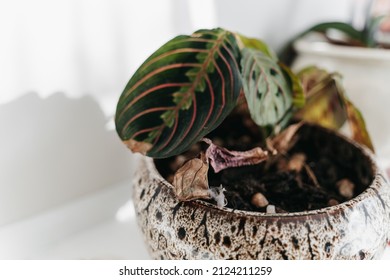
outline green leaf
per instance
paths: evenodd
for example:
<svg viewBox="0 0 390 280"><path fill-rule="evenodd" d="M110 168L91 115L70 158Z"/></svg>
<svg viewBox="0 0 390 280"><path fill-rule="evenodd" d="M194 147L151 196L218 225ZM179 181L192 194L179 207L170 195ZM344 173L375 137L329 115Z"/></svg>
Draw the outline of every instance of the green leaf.
<svg viewBox="0 0 390 280"><path fill-rule="evenodd" d="M340 128L346 121L347 117L343 100L335 80L336 74L330 74L323 70L316 67L308 67L299 72L298 76L301 80L306 97L306 103L304 107L299 110L294 114L294 118L318 124L325 127L336 130Z"/></svg>
<svg viewBox="0 0 390 280"><path fill-rule="evenodd" d="M292 72L292 71L289 67L284 64L280 62L279 61L279 66L280 66L284 73L286 78L289 82L293 92L293 104L294 108L302 108L305 104L306 101L304 92L302 84L298 76Z"/></svg>
<svg viewBox="0 0 390 280"><path fill-rule="evenodd" d="M260 40L255 38L249 38L241 34L236 33L239 38L244 48L250 48L261 51L272 59L274 60L278 60L277 56L276 55L273 50L269 48L267 44Z"/></svg>
<svg viewBox="0 0 390 280"><path fill-rule="evenodd" d="M155 158L162 158L176 155L183 152L219 125L235 106L238 97L242 88L239 65L240 53L235 37L231 32L221 29L200 30L189 36L179 36L171 40L161 47L146 60L130 79L118 102L115 120L117 133L133 152L139 152Z"/></svg>
<svg viewBox="0 0 390 280"><path fill-rule="evenodd" d="M354 41L359 44L364 45L365 45L365 41L363 32L356 29L352 26L349 24L342 22L324 22L326 23L321 23L314 26L310 28L301 35L301 36L308 33L313 31L322 33L326 34L329 30L336 30L342 33L347 36L350 40Z"/></svg>
<svg viewBox="0 0 390 280"><path fill-rule="evenodd" d="M383 16L369 17L364 28L363 33L365 44L368 47L375 47L377 44L375 37L376 34L379 29L379 27L382 22L386 17L386 16L381 15Z"/></svg>
<svg viewBox="0 0 390 280"><path fill-rule="evenodd" d="M242 49L242 58L241 62L243 87L252 119L260 126L274 126L283 118L292 105L292 91L288 82L285 78L284 72L277 62L259 50L248 48Z"/></svg>
<svg viewBox="0 0 390 280"><path fill-rule="evenodd" d="M349 38L349 43L360 46L366 46L367 44L364 32L356 29L349 24L342 22L326 22L324 23L317 24L311 27L295 36L291 39L283 46L278 55L281 61L287 65L291 65L295 58L297 53L294 47L294 42L298 39L312 32L317 32L321 33L325 35L331 30L336 30L340 32Z"/></svg>

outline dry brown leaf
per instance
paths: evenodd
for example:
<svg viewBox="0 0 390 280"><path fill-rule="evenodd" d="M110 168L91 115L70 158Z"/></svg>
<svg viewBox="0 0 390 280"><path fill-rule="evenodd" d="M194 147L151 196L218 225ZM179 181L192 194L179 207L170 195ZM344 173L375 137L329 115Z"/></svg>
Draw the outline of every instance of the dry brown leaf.
<svg viewBox="0 0 390 280"><path fill-rule="evenodd" d="M300 127L303 125L303 122L299 122L299 123L291 125L284 130L273 138L271 139L267 139L267 148L274 154L275 154L279 153L284 154L295 144L296 140L295 136Z"/></svg>
<svg viewBox="0 0 390 280"><path fill-rule="evenodd" d="M152 144L145 142L139 142L135 140L131 139L123 141L124 143L132 152L137 153L137 152L142 154L144 155L152 148Z"/></svg>
<svg viewBox="0 0 390 280"><path fill-rule="evenodd" d="M361 113L352 103L349 99L345 99L348 117L348 120L352 134L352 138L359 143L364 145L370 149L374 154L375 152L374 147L369 134L366 128L365 122Z"/></svg>
<svg viewBox="0 0 390 280"><path fill-rule="evenodd" d="M204 153L201 153L200 158L195 158L188 161L181 167L177 171L174 176L172 185L174 186L174 191L177 197L181 201L186 201L200 198L209 199L210 197L208 181L207 175L209 166L208 164L208 160Z"/></svg>
<svg viewBox="0 0 390 280"><path fill-rule="evenodd" d="M254 165L260 163L268 158L268 152L263 150L259 147L246 151L231 151L225 148L215 145L210 139L204 138L203 141L210 145L209 146L206 151L206 157L209 158L211 165L216 173L227 168L234 167L249 165Z"/></svg>

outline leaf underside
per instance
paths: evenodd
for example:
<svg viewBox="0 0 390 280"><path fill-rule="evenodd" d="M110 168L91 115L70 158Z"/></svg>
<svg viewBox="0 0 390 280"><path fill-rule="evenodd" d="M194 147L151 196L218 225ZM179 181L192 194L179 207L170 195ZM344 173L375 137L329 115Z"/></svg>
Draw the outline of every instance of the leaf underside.
<svg viewBox="0 0 390 280"><path fill-rule="evenodd" d="M218 126L233 109L242 87L238 62L240 58L240 53L234 35L224 29L214 29L212 30L200 30L189 36L179 36L169 41L148 58L132 77L123 92L118 103L116 115L116 128L119 136L125 142L130 140L147 149L140 151L149 156L156 158L164 158L182 153L192 145ZM147 145L141 145L137 143L147 143Z"/></svg>

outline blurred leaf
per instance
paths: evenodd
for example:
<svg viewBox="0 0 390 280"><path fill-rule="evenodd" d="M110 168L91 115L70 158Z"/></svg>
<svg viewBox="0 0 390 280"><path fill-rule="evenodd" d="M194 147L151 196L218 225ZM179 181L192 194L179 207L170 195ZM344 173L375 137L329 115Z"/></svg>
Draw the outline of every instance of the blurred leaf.
<svg viewBox="0 0 390 280"><path fill-rule="evenodd" d="M179 36L171 40L161 47L147 59L135 73L126 86L118 102L115 121L118 134L133 152L139 152L155 158L162 158L176 155L185 151L192 145L218 126L233 109L242 88L239 64L240 54L235 35L228 31L221 29L200 30L189 36Z"/></svg>
<svg viewBox="0 0 390 280"><path fill-rule="evenodd" d="M315 123L328 128L336 130L340 128L345 123L347 116L343 100L335 81L335 76L338 74L330 74L323 70L316 67L308 67L297 74L301 80L306 97L306 103L304 107L299 110L294 114L294 118L308 122Z"/></svg>
<svg viewBox="0 0 390 280"><path fill-rule="evenodd" d="M297 75L293 73L289 67L284 64L280 62L279 61L279 65L282 69L285 75L289 82L293 92L293 99L292 101L294 108L301 108L305 105L306 99L305 101L305 96L303 88L301 81Z"/></svg>
<svg viewBox="0 0 390 280"><path fill-rule="evenodd" d="M297 75L301 82L302 88L304 92L305 98L309 97L314 93L320 90L321 90L322 84L321 86L321 81L326 79L329 78L329 73L326 71L315 66L308 66L297 73Z"/></svg>
<svg viewBox="0 0 390 280"><path fill-rule="evenodd" d="M365 27L363 31L364 36L364 40L367 47L375 47L377 44L377 40L376 42L375 35L376 35L378 30L381 23L386 17L387 16L379 16L375 17L369 17L366 23Z"/></svg>
<svg viewBox="0 0 390 280"><path fill-rule="evenodd" d="M301 80L307 100L305 105L302 109L295 113L294 118L308 122L312 122L331 129L337 130L347 121L351 129L352 137L357 142L366 146L374 152L374 148L368 132L362 115L347 97L343 88L341 76L336 73L329 73L325 70L314 67L307 67L297 74Z"/></svg>
<svg viewBox="0 0 390 280"><path fill-rule="evenodd" d="M280 122L292 105L292 90L290 85L286 79L283 71L276 61L272 59L261 51L249 48L243 48L242 53L241 67L242 69L242 82L248 106L252 119L260 126L273 126Z"/></svg>
<svg viewBox="0 0 390 280"><path fill-rule="evenodd" d="M324 22L326 23L321 23L314 26L310 28L301 34L300 37L308 33L313 32L313 31L322 33L327 36L327 32L331 30L336 30L347 36L351 44L365 46L366 44L363 32L356 29L352 26L349 24L342 22Z"/></svg>
<svg viewBox="0 0 390 280"><path fill-rule="evenodd" d="M348 117L348 121L351 131L352 135L352 139L353 139L357 142L364 145L368 148L373 152L375 152L370 136L366 128L365 122L363 117L361 113L351 102L351 101L346 98L345 97L345 101Z"/></svg>
<svg viewBox="0 0 390 280"><path fill-rule="evenodd" d="M275 136L275 137L267 139L267 148L274 154L284 154L293 146L294 146L297 140L296 135L297 131L300 129L303 124L303 122L298 122L300 123L293 124L289 126L280 133Z"/></svg>
<svg viewBox="0 0 390 280"><path fill-rule="evenodd" d="M255 38L249 38L241 34L237 34L237 35L245 48L249 48L261 51L273 60L278 60L277 56L276 55L273 50L269 48L267 44L260 40Z"/></svg>
<svg viewBox="0 0 390 280"><path fill-rule="evenodd" d="M349 24L341 22L326 22L324 23L317 24L300 33L289 40L286 43L281 49L278 54L281 61L287 65L290 66L296 57L297 53L294 47L294 42L298 39L312 32L318 32L322 34L329 39L326 35L330 30L336 30L347 36L351 44L356 45L363 46L367 45L364 36L364 32L358 30L353 27Z"/></svg>

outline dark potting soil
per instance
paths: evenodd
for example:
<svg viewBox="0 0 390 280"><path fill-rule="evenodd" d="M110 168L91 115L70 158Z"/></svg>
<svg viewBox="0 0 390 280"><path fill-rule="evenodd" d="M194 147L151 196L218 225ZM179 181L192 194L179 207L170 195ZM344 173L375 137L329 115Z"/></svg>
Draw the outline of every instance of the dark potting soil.
<svg viewBox="0 0 390 280"><path fill-rule="evenodd" d="M367 173L367 168L355 168L355 166L363 166L367 163L343 161L343 156L327 150L326 146L322 149L313 149L311 144L307 141L298 141L296 145L284 155L279 155L257 165L226 169L215 174L210 166L208 176L210 187L217 187L222 185L225 189L225 196L227 200L227 207L234 209L263 212L267 212L267 205L275 206L276 213L287 212L294 212L318 209L342 203L358 195L365 189L372 179L372 175ZM229 122L229 126L223 125L212 134L208 136L216 143L232 150L247 150L261 144L256 136L258 132L254 131L235 129L233 134L231 127L239 128L244 127L234 119ZM156 165L161 175L171 182L175 172L185 161L195 157L201 151L201 147L198 143L188 153L171 158L156 160ZM264 198L267 200L258 202L258 197ZM210 200L209 203L216 203ZM362 159L356 158L357 161Z"/></svg>

